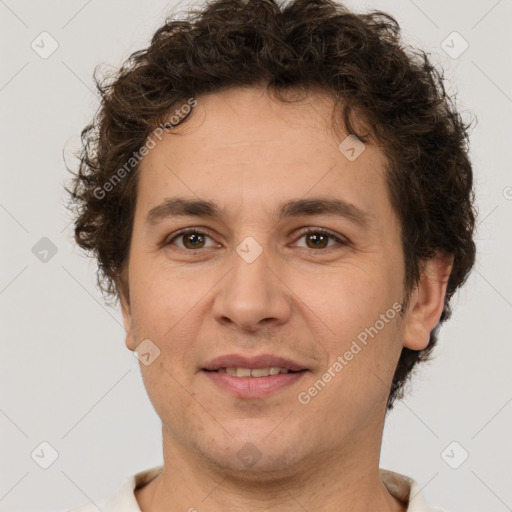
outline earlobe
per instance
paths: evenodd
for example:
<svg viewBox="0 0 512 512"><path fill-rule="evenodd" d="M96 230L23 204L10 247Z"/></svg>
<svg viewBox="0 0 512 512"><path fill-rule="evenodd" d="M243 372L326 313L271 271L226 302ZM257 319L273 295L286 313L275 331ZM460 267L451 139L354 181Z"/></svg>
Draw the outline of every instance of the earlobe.
<svg viewBox="0 0 512 512"><path fill-rule="evenodd" d="M408 314L406 314L403 342L404 347L417 351L425 349L428 345L431 331L436 327L442 314L448 281L453 265L453 255L447 255L438 252L436 256L427 261L417 286L411 294Z"/></svg>

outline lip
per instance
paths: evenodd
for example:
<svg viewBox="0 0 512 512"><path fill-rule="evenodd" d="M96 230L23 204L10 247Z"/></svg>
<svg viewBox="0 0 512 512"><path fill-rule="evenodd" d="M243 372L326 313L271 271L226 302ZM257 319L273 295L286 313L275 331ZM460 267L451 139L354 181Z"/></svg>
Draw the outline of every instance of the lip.
<svg viewBox="0 0 512 512"><path fill-rule="evenodd" d="M227 354L215 358L206 363L202 369L212 371L222 368L243 368L258 369L270 367L275 367L286 368L293 371L309 370L304 366L289 359L269 354L263 354L251 357L238 354ZM264 379L268 377L258 377L258 379ZM244 379L243 377L239 378L235 377L237 379Z"/></svg>
<svg viewBox="0 0 512 512"><path fill-rule="evenodd" d="M299 371L296 373L279 374L265 377L238 377L230 375L226 373L220 373L213 371L202 370L202 373L221 389L234 395L235 397L244 399L253 398L264 398L279 390L292 385L301 379L307 371Z"/></svg>

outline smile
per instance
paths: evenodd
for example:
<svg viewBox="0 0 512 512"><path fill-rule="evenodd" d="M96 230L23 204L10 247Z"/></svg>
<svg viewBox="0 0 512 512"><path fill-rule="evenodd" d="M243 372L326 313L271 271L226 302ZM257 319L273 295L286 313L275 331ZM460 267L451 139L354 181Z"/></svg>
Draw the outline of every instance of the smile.
<svg viewBox="0 0 512 512"><path fill-rule="evenodd" d="M226 368L220 368L216 371L219 373L226 373L233 376L238 377L255 377L257 378L270 376L277 375L281 373L288 373L291 371L287 368L277 367L255 368L256 369L243 368L239 368L230 367Z"/></svg>
<svg viewBox="0 0 512 512"><path fill-rule="evenodd" d="M222 368L218 370L203 370L202 373L215 384L218 389L233 395L237 398L244 399L264 398L296 383L309 371L307 370L292 371L288 369L277 367L270 367L268 368L253 369L241 368ZM230 374L228 370L237 374ZM270 373L270 369L277 373Z"/></svg>

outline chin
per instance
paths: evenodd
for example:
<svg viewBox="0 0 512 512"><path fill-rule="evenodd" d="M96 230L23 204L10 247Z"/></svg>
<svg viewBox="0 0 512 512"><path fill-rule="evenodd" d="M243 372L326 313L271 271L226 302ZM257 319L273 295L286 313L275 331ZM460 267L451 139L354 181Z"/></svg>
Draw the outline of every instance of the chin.
<svg viewBox="0 0 512 512"><path fill-rule="evenodd" d="M230 477L242 481L260 482L262 483L274 481L280 478L285 478L285 475L294 473L294 467L298 467L298 458L296 453L272 453L271 455L261 452L261 459L257 454L254 462L247 462L248 455L245 455L245 460L241 460L236 452L224 453L204 453L203 456L220 472L224 472L231 473ZM251 445L247 445L243 448L248 452L254 449Z"/></svg>
<svg viewBox="0 0 512 512"><path fill-rule="evenodd" d="M293 467L301 465L304 449L304 444L295 436L291 437L289 432L283 431L282 435L273 437L272 429L276 426L269 421L270 428L250 432L246 429L235 432L227 428L234 436L230 438L224 431L224 435L196 443L196 449L202 457L218 470L229 472L235 472L241 479L258 481L275 480L276 476L282 476L288 471L293 472ZM293 438L297 438L294 443Z"/></svg>

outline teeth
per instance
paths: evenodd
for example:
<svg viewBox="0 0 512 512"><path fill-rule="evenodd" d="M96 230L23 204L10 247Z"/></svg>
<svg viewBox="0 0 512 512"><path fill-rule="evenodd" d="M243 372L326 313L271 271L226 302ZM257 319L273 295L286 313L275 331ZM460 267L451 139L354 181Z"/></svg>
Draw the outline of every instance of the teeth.
<svg viewBox="0 0 512 512"><path fill-rule="evenodd" d="M236 371L236 376L239 377L250 377L251 375L251 370L249 369L241 368L237 368Z"/></svg>
<svg viewBox="0 0 512 512"><path fill-rule="evenodd" d="M286 368L274 367L268 367L266 368L253 369L241 368L222 368L216 371L222 373L226 373L233 376L240 377L265 377L271 375L276 375L280 373L287 373L290 371Z"/></svg>
<svg viewBox="0 0 512 512"><path fill-rule="evenodd" d="M260 377L269 376L270 374L270 368L262 368L260 369L254 369L250 370L250 373L252 377Z"/></svg>

